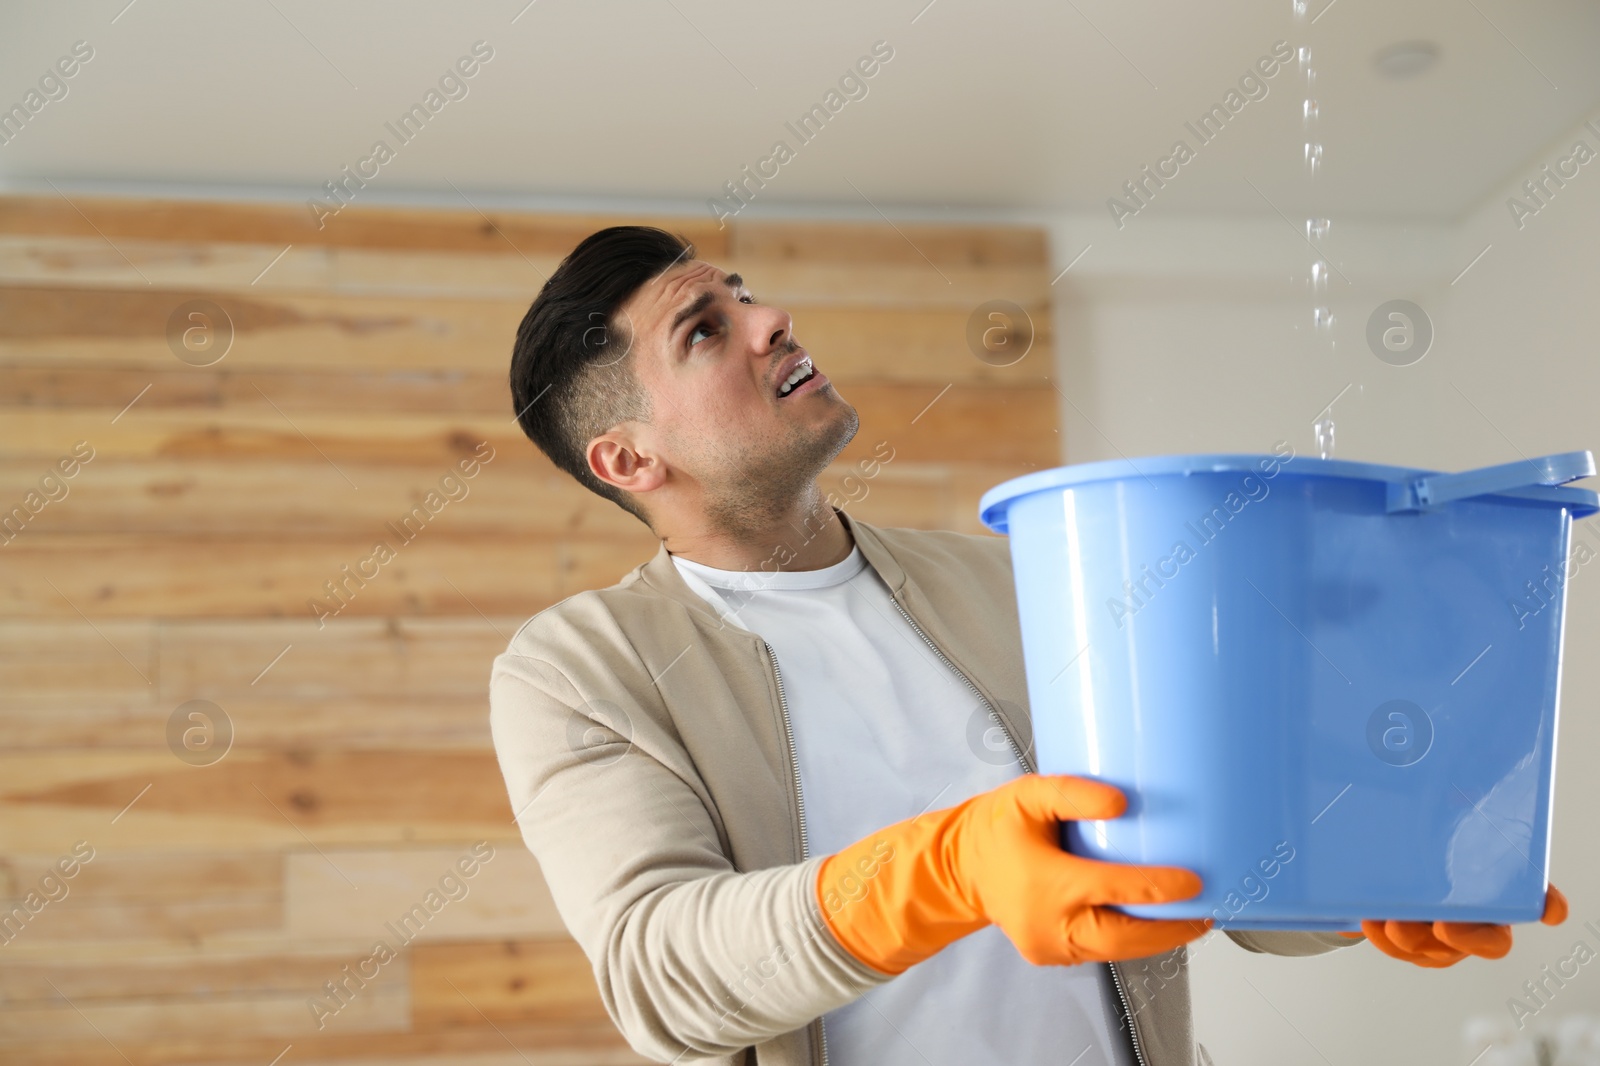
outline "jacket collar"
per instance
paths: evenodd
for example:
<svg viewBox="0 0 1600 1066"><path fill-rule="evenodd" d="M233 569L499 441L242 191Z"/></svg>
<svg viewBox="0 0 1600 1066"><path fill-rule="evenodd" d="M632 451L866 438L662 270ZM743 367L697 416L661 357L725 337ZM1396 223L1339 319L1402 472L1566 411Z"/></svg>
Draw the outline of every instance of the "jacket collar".
<svg viewBox="0 0 1600 1066"><path fill-rule="evenodd" d="M662 540L655 556L639 568L640 579L653 590L682 604L692 611L701 612L714 624L720 622L714 610L687 583L671 560L671 556ZM905 572L886 547L873 526L853 517L837 506L832 508L871 567L878 573L897 600L907 577Z"/></svg>

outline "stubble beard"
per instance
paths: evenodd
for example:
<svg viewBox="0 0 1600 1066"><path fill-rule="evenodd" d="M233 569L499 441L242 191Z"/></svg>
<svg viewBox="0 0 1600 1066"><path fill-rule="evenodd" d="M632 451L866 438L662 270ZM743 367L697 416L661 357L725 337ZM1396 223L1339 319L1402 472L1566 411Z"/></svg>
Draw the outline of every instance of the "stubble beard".
<svg viewBox="0 0 1600 1066"><path fill-rule="evenodd" d="M705 518L716 531L739 542L747 542L768 531L794 514L797 506L803 518L821 510L823 497L817 485L817 478L856 435L860 420L854 407L840 399L841 415L814 432L797 426L786 441L767 441L725 458L733 466L725 472L717 491L708 495Z"/></svg>

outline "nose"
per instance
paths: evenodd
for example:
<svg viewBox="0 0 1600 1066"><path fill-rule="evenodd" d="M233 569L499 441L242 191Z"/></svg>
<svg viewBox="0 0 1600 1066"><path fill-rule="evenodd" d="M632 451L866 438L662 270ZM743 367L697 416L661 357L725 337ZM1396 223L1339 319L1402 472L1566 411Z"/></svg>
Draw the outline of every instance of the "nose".
<svg viewBox="0 0 1600 1066"><path fill-rule="evenodd" d="M780 308L770 308L774 315L773 324L768 330L766 347L768 353L776 352L786 354L795 348L796 344L792 336L792 317Z"/></svg>

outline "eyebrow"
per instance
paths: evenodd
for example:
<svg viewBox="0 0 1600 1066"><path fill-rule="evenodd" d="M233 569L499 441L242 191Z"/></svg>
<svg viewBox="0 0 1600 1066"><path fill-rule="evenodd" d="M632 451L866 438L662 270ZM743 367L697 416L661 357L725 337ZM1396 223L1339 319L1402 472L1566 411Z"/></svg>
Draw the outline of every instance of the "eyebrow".
<svg viewBox="0 0 1600 1066"><path fill-rule="evenodd" d="M701 313L715 299L711 291L703 291L692 302L677 312L673 319L668 337L669 342L676 335L684 322ZM742 276L738 273L733 273L726 276L724 282L731 291L737 292L743 285Z"/></svg>

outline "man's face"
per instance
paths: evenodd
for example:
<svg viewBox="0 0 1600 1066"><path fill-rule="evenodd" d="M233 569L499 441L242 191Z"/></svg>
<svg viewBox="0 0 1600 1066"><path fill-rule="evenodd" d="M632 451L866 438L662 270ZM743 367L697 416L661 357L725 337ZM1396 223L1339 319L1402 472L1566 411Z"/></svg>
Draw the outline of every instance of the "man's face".
<svg viewBox="0 0 1600 1066"><path fill-rule="evenodd" d="M660 462L653 476L699 489L682 497L696 500L707 525L724 532L748 532L785 514L855 435L859 417L817 367L810 379L781 395L779 391L797 366L804 371L809 355L793 337L791 317L781 309L757 303L740 278L703 262L679 263L641 287L622 307L618 317L632 330L634 369L654 404L650 424L628 422L618 428L632 451ZM651 490L662 482L648 479L629 491ZM641 498L647 510L654 506L646 491Z"/></svg>

